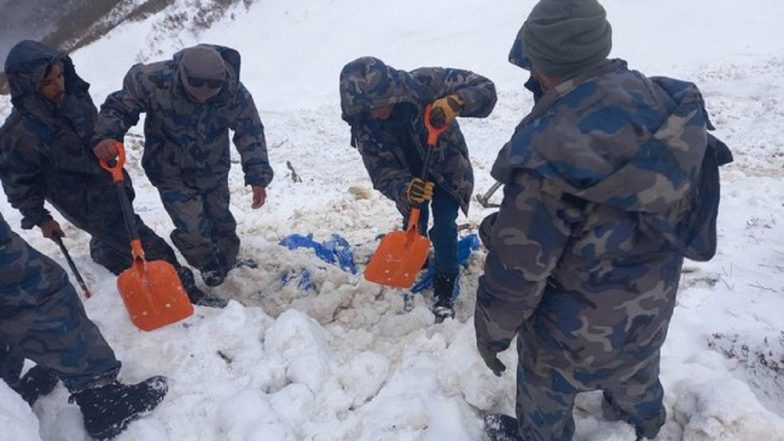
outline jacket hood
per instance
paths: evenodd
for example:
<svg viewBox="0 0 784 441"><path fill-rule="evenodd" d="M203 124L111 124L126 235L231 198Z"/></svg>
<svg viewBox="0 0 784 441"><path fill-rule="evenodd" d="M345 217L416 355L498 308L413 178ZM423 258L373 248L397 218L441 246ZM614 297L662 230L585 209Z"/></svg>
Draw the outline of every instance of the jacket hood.
<svg viewBox="0 0 784 441"><path fill-rule="evenodd" d="M366 113L375 108L391 104L397 104L407 102L418 106L422 102L429 101L429 94L413 75L405 71L397 70L388 66L382 61L373 57L363 57L346 64L340 74L340 90L342 118L350 124L357 116Z"/></svg>
<svg viewBox="0 0 784 441"><path fill-rule="evenodd" d="M218 52L225 62L227 74L224 90L228 92L232 96L239 89L240 77L241 57L238 51L228 47L216 45L204 44L199 45L209 47ZM182 59L184 50L174 53L173 60L174 78L178 80L180 72L180 63ZM223 91L217 97L226 96Z"/></svg>
<svg viewBox="0 0 784 441"><path fill-rule="evenodd" d="M24 40L15 45L8 54L5 65L5 70L11 91L12 102L16 107L24 108L26 100L46 100L37 93L40 85L44 78L47 67L52 64L58 62L62 63L65 80L66 95L73 95L85 94L89 88L88 84L76 74L72 60L62 52L58 52L39 42L30 40Z"/></svg>
<svg viewBox="0 0 784 441"><path fill-rule="evenodd" d="M593 78L577 77L547 92L499 155L491 173L500 181L508 182L516 169L530 169L545 178L545 185L588 201L610 205L625 211L648 213L665 213L677 202L686 197L697 180L707 141L706 127L708 123L701 94L694 84L670 79L649 79L636 72L627 70L624 62L616 60L593 74Z"/></svg>

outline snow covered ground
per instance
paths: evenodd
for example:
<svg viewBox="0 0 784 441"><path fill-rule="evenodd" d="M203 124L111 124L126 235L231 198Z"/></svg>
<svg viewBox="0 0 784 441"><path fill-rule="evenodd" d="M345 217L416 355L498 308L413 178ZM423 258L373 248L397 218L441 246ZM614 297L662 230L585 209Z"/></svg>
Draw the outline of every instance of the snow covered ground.
<svg viewBox="0 0 784 441"><path fill-rule="evenodd" d="M493 184L488 172L496 153L533 103L522 87L526 74L505 62L508 49L533 0L451 0L376 2L353 0L261 0L247 8L241 6L205 32L161 30L154 18L119 27L102 40L73 54L79 72L90 82L97 103L118 87L127 68L136 61L156 59L199 41L235 46L243 53L243 80L254 95L267 130L270 158L277 174L264 209L253 212L238 166L232 172L233 204L243 242L241 254L258 259L260 268L235 270L216 293L237 300L224 310L200 308L188 320L154 332L142 333L129 322L110 273L89 261L86 235L66 225L67 243L95 296L84 304L123 362L122 379L131 382L156 374L168 375L171 387L167 398L153 414L132 424L118 440L228 440L233 441L324 440L481 440L480 411L513 412L515 375L493 376L475 352L472 319L474 295L483 255L475 252L464 273L456 320L434 325L429 311L430 293L415 297L415 310L404 314L402 292L373 285L318 260L311 252L280 247L278 241L290 233L311 233L320 241L337 232L352 242L358 263L364 263L373 251L375 236L398 225L395 207L372 190L357 152L348 145L348 127L340 120L336 78L343 64L361 55L376 55L398 68L444 65L471 69L495 80L500 94L497 109L487 120L462 120L475 168L477 193ZM779 132L784 128L784 2L773 0L605 0L614 31L614 54L650 75L671 75L697 82L703 91L718 134L733 150L736 162L723 170L723 197L719 224L720 248L715 260L704 264L688 263L661 365L668 419L658 441L784 441L784 204L784 141ZM30 410L4 384L0 384L0 440L84 440L78 407L67 403L67 391L61 386ZM602 419L597 394L580 396L576 412L578 441L618 441L634 439L632 427ZM139 195L134 208L164 238L173 227L140 168L138 138L129 138L131 169ZM311 272L318 292L301 292L293 282L282 286L281 276L305 268ZM66 265L57 248L34 231L22 233L31 244ZM18 232L19 215L2 200L0 210ZM475 225L490 211L474 205L465 223ZM173 5L187 14L194 1L178 0ZM501 359L513 369L516 355L508 350ZM288 160L303 180L291 181ZM2 99L0 114L8 114L8 101Z"/></svg>

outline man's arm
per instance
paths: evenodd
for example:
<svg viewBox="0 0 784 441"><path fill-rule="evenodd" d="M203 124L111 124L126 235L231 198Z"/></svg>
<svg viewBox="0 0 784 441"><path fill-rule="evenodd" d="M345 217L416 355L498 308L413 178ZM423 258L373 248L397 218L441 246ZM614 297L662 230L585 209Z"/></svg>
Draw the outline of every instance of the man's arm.
<svg viewBox="0 0 784 441"><path fill-rule="evenodd" d="M0 160L0 177L5 192L11 205L23 214L22 225L23 229L29 229L35 226L40 226L53 219L48 210L44 209L45 195L45 180L43 172L44 157L35 139L31 136L24 136L14 139L13 145L4 145L2 149L2 156Z"/></svg>
<svg viewBox="0 0 784 441"><path fill-rule="evenodd" d="M492 81L482 76L467 70L434 67L436 68L421 68L411 72L415 77L426 85L433 95L438 98L453 95L458 95L462 101L462 108L458 114L463 117L486 117L493 111L497 98L495 87Z"/></svg>
<svg viewBox="0 0 784 441"><path fill-rule="evenodd" d="M365 129L360 127L351 131L354 142L362 157L365 166L371 179L374 188L401 206L405 206L409 204L405 189L414 176L400 162L393 152L395 146L388 143L383 143Z"/></svg>
<svg viewBox="0 0 784 441"><path fill-rule="evenodd" d="M147 111L151 93L150 86L146 85L144 79L143 65L136 65L131 68L124 78L122 89L109 95L101 107L95 126L95 134L93 138L93 145L98 144L102 141L109 140L122 141L127 131L138 122L140 114Z"/></svg>
<svg viewBox="0 0 784 441"><path fill-rule="evenodd" d="M274 173L269 163L263 125L252 97L248 90L241 83L234 104L239 110L235 119L231 124L231 128L234 132L233 141L241 157L243 171L246 185L264 188L272 181Z"/></svg>
<svg viewBox="0 0 784 441"><path fill-rule="evenodd" d="M485 264L485 274L480 276L474 320L478 346L494 353L505 350L525 320L529 318L541 301L548 278L560 260L571 234L570 225L564 219L565 205L559 197L543 192L541 178L530 172L518 172L510 183L505 186L503 202L498 213L485 219L481 228L484 241L489 251Z"/></svg>

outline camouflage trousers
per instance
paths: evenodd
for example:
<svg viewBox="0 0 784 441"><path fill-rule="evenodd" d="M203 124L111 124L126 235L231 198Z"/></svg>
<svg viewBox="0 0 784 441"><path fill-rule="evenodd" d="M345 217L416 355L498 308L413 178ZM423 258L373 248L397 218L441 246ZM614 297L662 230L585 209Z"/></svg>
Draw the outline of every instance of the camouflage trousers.
<svg viewBox="0 0 784 441"><path fill-rule="evenodd" d="M576 388L554 371L542 375L526 364L532 357L525 357L522 333L518 338L518 356L516 413L521 439L525 441L570 441L575 433L575 425L572 413L577 392L585 392ZM666 412L663 406L663 390L659 378L659 365L660 359L658 353L632 376L622 383L607 386L603 389L604 397L602 408L604 416L609 420L623 420L634 426L638 437L655 438L666 419Z"/></svg>
<svg viewBox="0 0 784 441"><path fill-rule="evenodd" d="M226 272L235 265L241 239L236 234L236 222L230 211L230 195L227 177L213 187L204 190L192 188L181 183L168 182L158 186L162 201L175 226L171 236L172 241L186 259L188 263L202 271L209 271L221 268Z"/></svg>
<svg viewBox="0 0 784 441"><path fill-rule="evenodd" d="M78 228L90 234L90 256L96 262L117 275L132 265L130 239L115 188L106 185L74 192L72 197L49 201L68 221ZM179 264L172 248L159 236L146 225L138 215L133 216L147 259L152 260L164 260L179 268ZM135 195L129 181L125 188L130 200L133 201Z"/></svg>
<svg viewBox="0 0 784 441"><path fill-rule="evenodd" d="M120 363L95 324L89 320L79 299L64 270L53 261L32 248L17 235L11 232L9 241L0 244L0 372L13 383L18 377L24 359L29 359L42 366L55 370L68 389L73 392L108 383L115 379L120 369Z"/></svg>

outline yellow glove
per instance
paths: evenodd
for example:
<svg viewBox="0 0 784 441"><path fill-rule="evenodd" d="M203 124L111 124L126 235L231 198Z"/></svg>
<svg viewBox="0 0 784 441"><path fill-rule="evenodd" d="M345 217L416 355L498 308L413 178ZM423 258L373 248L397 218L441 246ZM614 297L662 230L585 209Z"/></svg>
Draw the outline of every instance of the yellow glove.
<svg viewBox="0 0 784 441"><path fill-rule="evenodd" d="M448 96L437 99L432 103L432 107L430 115L430 124L437 129L451 124L463 109L464 103L463 99L458 94L453 94Z"/></svg>
<svg viewBox="0 0 784 441"><path fill-rule="evenodd" d="M434 187L434 182L426 182L419 178L413 178L408 184L406 188L406 199L413 205L417 205L431 200Z"/></svg>

